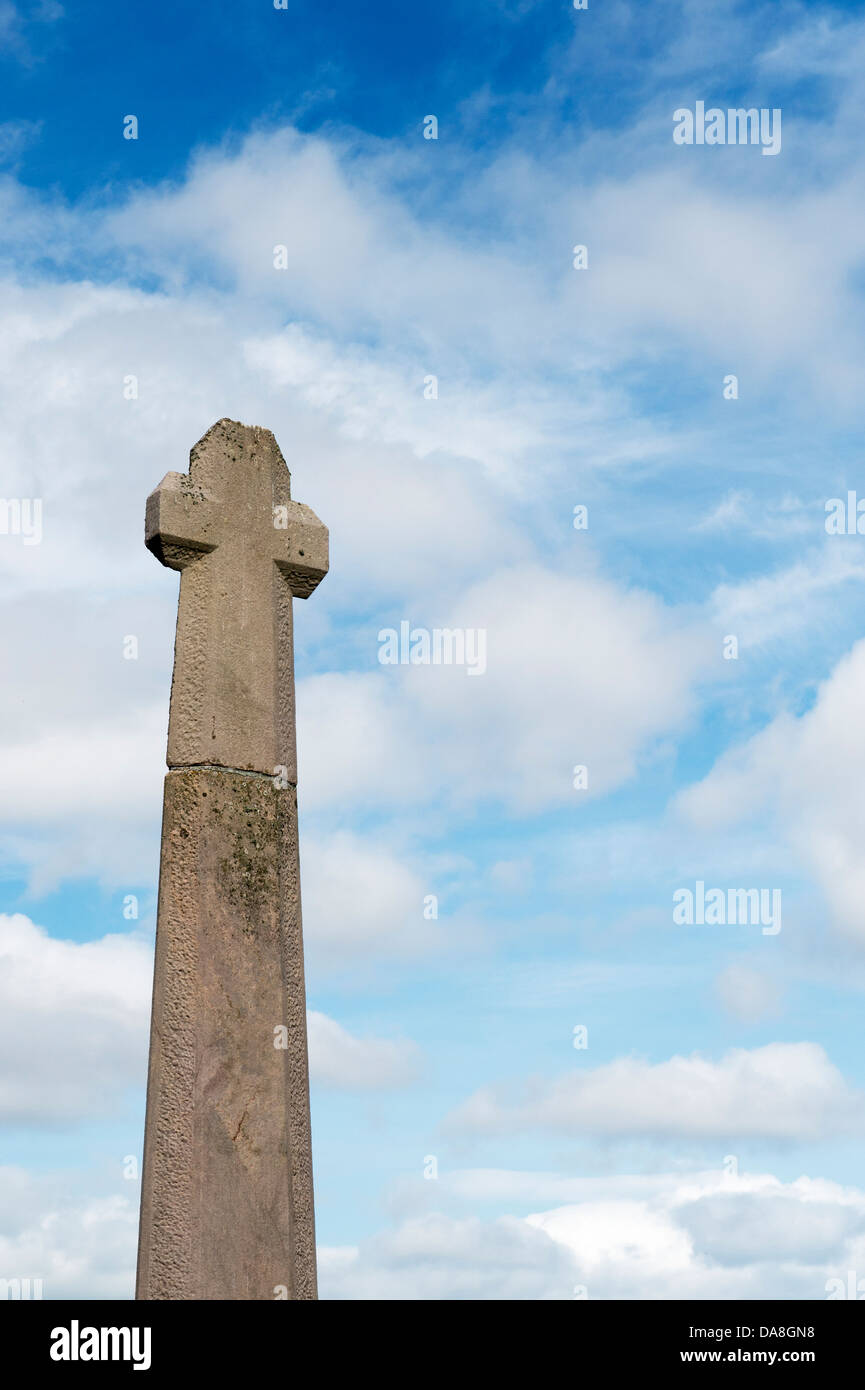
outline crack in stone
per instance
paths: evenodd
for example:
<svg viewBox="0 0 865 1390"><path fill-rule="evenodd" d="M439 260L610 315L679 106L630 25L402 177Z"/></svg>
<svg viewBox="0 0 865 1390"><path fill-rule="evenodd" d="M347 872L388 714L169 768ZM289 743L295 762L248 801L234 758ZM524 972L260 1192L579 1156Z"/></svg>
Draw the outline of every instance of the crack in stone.
<svg viewBox="0 0 865 1390"><path fill-rule="evenodd" d="M255 770L243 769L222 765L206 763L197 763L195 764L177 764L169 765L168 769L169 773L176 771L203 771L227 773L253 778L261 778L272 783L277 774L269 774ZM297 782L286 778L286 785L284 789L297 786Z"/></svg>
<svg viewBox="0 0 865 1390"><path fill-rule="evenodd" d="M244 1109L237 1127L232 1139L232 1143L236 1143L244 1123L248 1116L249 1112L249 1108L254 1102L258 1094L260 1087L256 1087L253 1092L247 1105Z"/></svg>

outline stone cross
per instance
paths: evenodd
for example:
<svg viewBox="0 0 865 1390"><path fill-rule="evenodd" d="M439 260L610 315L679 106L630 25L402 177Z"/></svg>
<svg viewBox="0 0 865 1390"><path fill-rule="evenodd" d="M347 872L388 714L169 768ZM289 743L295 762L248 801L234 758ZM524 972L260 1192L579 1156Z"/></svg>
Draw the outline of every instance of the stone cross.
<svg viewBox="0 0 865 1390"><path fill-rule="evenodd" d="M307 597L328 570L328 531L309 508L291 500L289 471L271 432L222 419L191 449L189 474L168 473L147 503L145 543L162 563L181 572L165 789L137 1287L137 1299L256 1300L316 1298L316 1280L304 981L298 857L292 596Z"/></svg>

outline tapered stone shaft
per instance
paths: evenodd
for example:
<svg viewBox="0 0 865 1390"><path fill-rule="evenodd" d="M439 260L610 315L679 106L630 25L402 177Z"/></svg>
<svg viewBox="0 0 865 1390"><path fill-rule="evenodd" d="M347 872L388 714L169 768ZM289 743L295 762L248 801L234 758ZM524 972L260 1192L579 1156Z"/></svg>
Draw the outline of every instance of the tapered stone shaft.
<svg viewBox="0 0 865 1390"><path fill-rule="evenodd" d="M288 470L271 432L222 419L191 451L189 475L169 474L147 503L146 544L165 565L182 570L168 741L143 1173L137 1292L138 1299L311 1299L317 1297L297 819L292 610L292 595L306 597L328 570L328 532L309 509L290 500Z"/></svg>

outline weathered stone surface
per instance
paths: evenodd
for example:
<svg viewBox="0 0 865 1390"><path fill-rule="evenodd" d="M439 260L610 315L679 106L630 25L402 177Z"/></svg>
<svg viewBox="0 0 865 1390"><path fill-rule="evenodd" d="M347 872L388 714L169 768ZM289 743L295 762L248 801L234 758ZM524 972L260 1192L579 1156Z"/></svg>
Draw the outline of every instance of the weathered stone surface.
<svg viewBox="0 0 865 1390"><path fill-rule="evenodd" d="M291 596L308 597L328 570L328 530L308 507L290 500L290 474L272 432L221 419L190 452L190 474L169 473L147 501L145 543L165 565L182 571L168 745L169 767L214 765L273 774L277 766L287 767L289 780L296 781Z"/></svg>
<svg viewBox="0 0 865 1390"><path fill-rule="evenodd" d="M307 596L327 571L327 531L310 510L290 500L288 470L271 432L222 419L190 452L190 475L169 474L147 502L146 544L165 565L182 570L165 790L137 1289L138 1299L314 1299L316 1282L306 1025L297 828L292 595Z"/></svg>
<svg viewBox="0 0 865 1390"><path fill-rule="evenodd" d="M290 1298L315 1298L316 1283L302 943L295 789L278 790L267 777L214 770L176 770L166 780L137 1298L144 1299L273 1299L281 1286Z"/></svg>

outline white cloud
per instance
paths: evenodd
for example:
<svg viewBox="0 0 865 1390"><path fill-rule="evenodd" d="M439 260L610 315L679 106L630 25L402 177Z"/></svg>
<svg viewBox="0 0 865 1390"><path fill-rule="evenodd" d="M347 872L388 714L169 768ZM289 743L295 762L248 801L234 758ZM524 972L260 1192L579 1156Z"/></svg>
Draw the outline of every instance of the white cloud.
<svg viewBox="0 0 865 1390"><path fill-rule="evenodd" d="M587 764L589 795L610 790L634 774L639 755L660 735L682 725L691 713L694 683L707 662L708 644L686 615L665 608L653 595L636 589L625 592L599 576L555 574L538 566L514 567L476 585L464 595L446 625L487 629L487 670L483 676L459 681L449 667L410 668L406 683L412 699L453 733L451 746L440 746L440 757L451 786L472 797L501 799L526 812L581 796L572 786L574 764Z"/></svg>
<svg viewBox="0 0 865 1390"><path fill-rule="evenodd" d="M401 1087L410 1084L418 1076L419 1052L416 1045L407 1040L363 1039L355 1037L334 1020L319 1012L309 1010L307 1017L310 1075L312 1082L328 1087L363 1091Z"/></svg>
<svg viewBox="0 0 865 1390"><path fill-rule="evenodd" d="M771 1177L731 1178L714 1173L681 1177L672 1189L619 1200L588 1201L529 1216L528 1221L571 1250L590 1297L636 1299L709 1299L826 1298L826 1280L842 1275L865 1246L860 1236L865 1222L865 1199L861 1192L805 1178L786 1185Z"/></svg>
<svg viewBox="0 0 865 1390"><path fill-rule="evenodd" d="M469 1200L522 1205L554 1196L565 1203L518 1218L513 1215L484 1220L438 1211L410 1215L397 1225L356 1246L320 1251L320 1289L323 1298L572 1299L580 1287L590 1299L825 1299L827 1281L861 1265L865 1250L865 1192L805 1176L787 1184L770 1175L711 1172L615 1175L594 1179L506 1171L462 1170L419 1185L418 1200L452 1206Z"/></svg>
<svg viewBox="0 0 865 1390"><path fill-rule="evenodd" d="M860 254L861 195L850 168L804 194L769 173L767 160L746 161L756 151L737 151L738 179L729 160L697 161L658 136L659 112L652 106L619 135L629 151L638 138L647 154L638 171L611 161L609 132L559 140L534 159L506 145L482 167L466 164L463 187L447 164L447 221L429 195L417 212L399 187L437 177L418 148L376 145L359 135L329 140L288 129L257 133L238 144L199 153L184 183L136 193L124 207L107 215L100 232L109 247L125 249L132 269L140 258L177 290L205 268L249 299L283 303L295 315L344 338L377 338L429 359L424 368L435 373L439 357L458 376L470 354L519 380L514 351L503 362L502 343L512 345L522 367L548 373L571 361L580 369L630 360L634 342L674 337L755 378L792 367L848 401L854 375L848 359L859 335L848 282ZM515 229L509 238L459 238L452 225L490 224L491 206L500 225ZM591 274L575 275L570 262L571 228L592 248ZM288 269L274 270L273 246L287 246ZM602 180L581 173L606 151ZM812 275L815 244L820 247L821 282Z"/></svg>
<svg viewBox="0 0 865 1390"><path fill-rule="evenodd" d="M320 1297L332 1299L463 1300L499 1299L520 1300L570 1298L575 1277L572 1258L560 1243L516 1218L504 1217L491 1223L472 1218L459 1221L439 1214L409 1220L393 1231L376 1235L359 1248L321 1249L319 1257Z"/></svg>
<svg viewBox="0 0 865 1390"><path fill-rule="evenodd" d="M395 684L390 687L382 671L369 674L331 672L299 681L297 692L298 726L303 732L299 741L298 774L303 808L312 810L351 803L356 806L414 800L425 788L426 763L425 742ZM375 633L369 632L370 646L375 642Z"/></svg>
<svg viewBox="0 0 865 1390"><path fill-rule="evenodd" d="M845 215L851 195L842 184L802 198L758 180L753 187L728 187L700 177L708 171L692 163L688 169L643 172L592 191L580 209L584 240L599 248L585 289L587 316L600 319L602 305L608 308L607 337L618 340L623 333L672 333L700 347L715 361L747 365L751 381L785 368L801 372L809 359L825 391L848 395L851 377L844 353L855 352L858 333L851 318L847 276L860 251L856 230L839 224L825 245L824 280L818 289L809 272L818 231L815 218ZM800 281L810 286L801 300L790 298L789 285ZM819 357L809 356L815 343L821 344ZM831 359L831 369L822 358L824 349ZM786 235L776 235L782 218Z"/></svg>
<svg viewBox="0 0 865 1390"><path fill-rule="evenodd" d="M553 307L550 294L530 257L521 262L499 244L465 245L444 225L418 215L393 189L392 180L413 167L410 152L382 151L358 135L344 143L285 129L251 135L239 147L204 151L195 158L184 185L136 193L123 208L106 217L105 235L115 246L145 253L149 267L177 283L197 265L209 264L251 299L262 297L291 305L295 316L320 322L341 337L365 338L372 323L381 337L421 352L448 336L454 353L466 340L498 360L501 342L520 342L540 309ZM274 246L288 247L288 269L274 270ZM246 214L254 205L255 220Z"/></svg>
<svg viewBox="0 0 865 1390"><path fill-rule="evenodd" d="M865 1119L865 1096L850 1087L819 1045L810 1043L775 1043L751 1050L731 1049L717 1063L696 1054L655 1064L636 1058L621 1058L592 1069L574 1071L554 1081L535 1079L519 1087L491 1087L477 1091L448 1117L447 1128L454 1133L501 1134L540 1130L622 1139L639 1137L707 1139L758 1138L784 1141L825 1139L828 1135L858 1132Z"/></svg>
<svg viewBox="0 0 865 1390"><path fill-rule="evenodd" d="M470 676L458 666L381 666L375 673L318 677L300 686L299 710L305 733L303 760L304 804L314 806L350 796L376 804L442 797L456 801L500 801L524 813L587 797L573 788L573 768L580 763L588 766L588 796L609 791L635 774L639 758L659 736L683 725L692 710L696 679L710 665L711 639L688 615L669 610L648 592L623 590L599 576L566 576L535 566L515 566L471 587L447 612L413 612L408 620L416 626L485 629L488 662L484 675ZM369 630L370 656L377 655L376 633Z"/></svg>
<svg viewBox="0 0 865 1390"><path fill-rule="evenodd" d="M166 711L156 706L121 714L112 727L101 724L82 728L57 728L37 733L30 741L6 748L0 775L0 797L5 809L4 820L22 826L37 822L66 821L76 813L86 818L96 813L109 813L113 821L140 818L142 801L151 813L154 805L159 805L165 766Z"/></svg>
<svg viewBox="0 0 865 1390"><path fill-rule="evenodd" d="M820 686L814 706L798 718L784 712L743 745L724 754L703 781L685 790L676 800L679 812L704 830L732 824L747 825L767 816L780 827L800 862L810 868L823 891L836 928L857 944L865 940L865 867L860 850L865 839L865 804L861 795L865 773L865 730L860 714L865 693L865 640L858 642Z"/></svg>
<svg viewBox="0 0 865 1390"><path fill-rule="evenodd" d="M112 1111L131 1085L143 1087L146 1079L146 1053L152 982L152 950L134 936L108 936L96 941L80 943L53 939L22 914L0 917L0 1115L6 1124L74 1124Z"/></svg>
<svg viewBox="0 0 865 1390"><path fill-rule="evenodd" d="M448 506L447 493L461 480L442 479L448 466L443 456L478 462L494 476L507 480L516 460L526 457L545 435L542 418L523 397L503 403L497 382L473 389L463 377L440 379L429 362L388 355L358 346L341 347L298 324L289 324L278 334L245 342L244 355L251 368L282 389L289 388L314 410L329 416L348 440L374 440L378 446L407 444L420 460L439 455L433 470L414 480L414 488L400 487L400 470L393 468L376 500L387 516L389 498L396 492L394 507L417 496L425 508L447 505L452 524L466 524L460 513L474 501L464 484ZM476 504L467 531L483 547L490 520ZM403 516L403 526L415 524L422 535L424 517ZM429 376L435 379L435 395L424 394ZM359 488L368 486L363 478L356 480ZM514 531L512 540L519 545L519 533Z"/></svg>
<svg viewBox="0 0 865 1390"><path fill-rule="evenodd" d="M0 764L0 841L11 858L28 863L31 890L44 893L66 877L90 876L113 888L142 883L154 874L159 852L159 820L165 764L166 710L151 707L123 713L110 722L75 727L56 723L5 749Z"/></svg>
<svg viewBox="0 0 865 1390"><path fill-rule="evenodd" d="M818 1184L814 1184L815 1194L788 1189L773 1193L710 1193L680 1207L676 1215L682 1227L689 1232L700 1252L720 1265L740 1266L771 1261L789 1261L804 1265L826 1263L838 1257L848 1239L865 1231L865 1204L830 1200L831 1193L821 1200Z"/></svg>
<svg viewBox="0 0 865 1390"><path fill-rule="evenodd" d="M0 124L0 164L5 164L13 161L34 141L38 138L42 128L42 121L9 120ZM2 32L0 32L0 43L2 43ZM2 30L2 20L0 20L0 30Z"/></svg>
<svg viewBox="0 0 865 1390"><path fill-rule="evenodd" d="M731 1015L750 1024L779 1013L780 987L778 981L763 969L754 969L742 963L733 963L722 970L716 980L716 989L723 1005Z"/></svg>
<svg viewBox="0 0 865 1390"><path fill-rule="evenodd" d="M698 532L739 532L765 540L783 540L793 536L810 535L813 539L815 532L815 518L819 515L813 507L809 510L800 498L787 494L780 500L755 498L750 491L737 489L726 493L718 504L692 528Z"/></svg>
<svg viewBox="0 0 865 1390"><path fill-rule="evenodd" d="M77 1185L78 1175L58 1173L35 1176L18 1169L0 1168L0 1188L12 1199L0 1207L0 1279L41 1280L43 1299L128 1299L133 1298L138 1227L138 1198L119 1193L100 1197L70 1195L69 1187Z"/></svg>
<svg viewBox="0 0 865 1390"><path fill-rule="evenodd" d="M3 0L0 4L0 53L14 58L25 66L32 66L35 60L34 46L38 31L35 26L56 22L64 16L63 6L56 0L39 0L25 7L10 0Z"/></svg>
<svg viewBox="0 0 865 1390"><path fill-rule="evenodd" d="M344 830L323 838L311 832L303 841L302 860L305 933L311 950L333 956L366 956L374 952L410 958L429 949L436 937L436 923L423 919L423 899L433 888L419 876L418 871L385 843Z"/></svg>
<svg viewBox="0 0 865 1390"><path fill-rule="evenodd" d="M865 582L865 564L857 551L848 549L842 544L831 543L776 573L763 574L732 584L720 584L712 594L711 605L714 621L736 636L741 647L753 646L772 639L788 637L808 624L828 621L843 599L843 586ZM812 522L812 532L816 531L820 521L819 514Z"/></svg>

